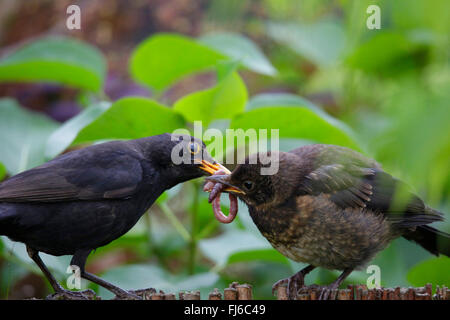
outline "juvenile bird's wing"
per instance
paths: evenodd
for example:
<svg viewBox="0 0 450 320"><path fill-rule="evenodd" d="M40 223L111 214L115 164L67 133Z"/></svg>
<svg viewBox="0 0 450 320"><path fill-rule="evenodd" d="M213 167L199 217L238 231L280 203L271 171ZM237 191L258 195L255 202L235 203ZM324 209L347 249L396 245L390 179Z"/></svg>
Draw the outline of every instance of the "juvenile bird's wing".
<svg viewBox="0 0 450 320"><path fill-rule="evenodd" d="M112 145L90 147L65 154L43 165L16 175L0 184L0 202L51 202L81 200L92 200L126 198L133 194L142 178L142 168L139 160L129 153L122 150L120 144L116 146Z"/></svg>
<svg viewBox="0 0 450 320"><path fill-rule="evenodd" d="M438 212L426 206L421 199L409 191L408 187L403 183L382 170L378 163L352 150L342 147L323 145L317 146L315 150L314 146L309 146L310 150L300 150L305 147L291 151L309 163L309 168L301 182L299 193L317 195L323 193L329 195L329 200L342 208L364 208L385 215L387 219L399 227L411 227L425 224L443 219Z"/></svg>

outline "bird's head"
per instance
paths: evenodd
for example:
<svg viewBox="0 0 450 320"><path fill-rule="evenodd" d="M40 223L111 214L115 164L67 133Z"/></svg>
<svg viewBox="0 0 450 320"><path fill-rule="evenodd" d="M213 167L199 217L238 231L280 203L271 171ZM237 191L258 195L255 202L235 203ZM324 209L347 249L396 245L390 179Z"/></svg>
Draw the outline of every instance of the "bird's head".
<svg viewBox="0 0 450 320"><path fill-rule="evenodd" d="M298 182L298 171L295 167L298 163L298 157L292 154L283 152L270 152L266 153L259 153L251 155L245 159L244 163L237 165L231 174L207 177L206 181L220 182L227 187L222 191L235 194L248 205L253 206L265 206L270 207L282 203L292 195ZM275 166L279 169L272 174L262 174L262 169L270 166ZM271 159L269 161L262 159Z"/></svg>
<svg viewBox="0 0 450 320"><path fill-rule="evenodd" d="M176 177L176 182L179 183L206 175L211 175L217 170L221 169L229 173L230 171L213 159L206 149L206 146L203 141L188 135L182 135L165 133L160 135L147 138L140 139L147 159L148 159L163 172L172 177Z"/></svg>

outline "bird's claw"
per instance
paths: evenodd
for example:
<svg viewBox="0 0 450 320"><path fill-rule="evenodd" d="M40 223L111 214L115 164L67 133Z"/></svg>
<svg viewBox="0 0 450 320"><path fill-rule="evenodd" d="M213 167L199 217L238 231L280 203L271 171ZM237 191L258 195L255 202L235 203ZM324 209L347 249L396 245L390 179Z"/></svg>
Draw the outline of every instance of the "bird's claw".
<svg viewBox="0 0 450 320"><path fill-rule="evenodd" d="M286 284L286 288L289 301L290 300L295 300L299 289L300 288L304 286L304 276L300 273L296 273L296 274L290 277L277 281L272 287L272 295L273 293L273 296L280 286Z"/></svg>
<svg viewBox="0 0 450 320"><path fill-rule="evenodd" d="M329 297L331 292L331 289L327 288L323 288L320 293L318 300L328 300Z"/></svg>
<svg viewBox="0 0 450 320"><path fill-rule="evenodd" d="M279 280L273 284L272 289L272 295L275 295L275 291L277 291L280 286L286 284L288 282L288 278L283 279Z"/></svg>
<svg viewBox="0 0 450 320"><path fill-rule="evenodd" d="M300 289L299 294L305 293L309 293L313 291L317 292L319 294L317 299L320 300L328 300L330 297L332 290L336 288L332 285L327 286L323 286L312 284L314 285L307 286Z"/></svg>
<svg viewBox="0 0 450 320"><path fill-rule="evenodd" d="M46 297L47 300L95 300L100 299L100 298L96 296L95 292L89 289L88 290L78 291L63 290L65 289L62 290L54 293Z"/></svg>
<svg viewBox="0 0 450 320"><path fill-rule="evenodd" d="M123 290L123 292L117 293L116 292L116 296L112 299L115 300L143 300L143 297L139 295L139 292L133 291L132 290L128 291Z"/></svg>
<svg viewBox="0 0 450 320"><path fill-rule="evenodd" d="M152 295L158 292L156 290L155 288L145 288L147 289L129 290L128 293L137 297L137 301L138 300L150 300L151 295ZM133 300L133 299L125 299L128 300ZM162 291L159 292L162 293Z"/></svg>

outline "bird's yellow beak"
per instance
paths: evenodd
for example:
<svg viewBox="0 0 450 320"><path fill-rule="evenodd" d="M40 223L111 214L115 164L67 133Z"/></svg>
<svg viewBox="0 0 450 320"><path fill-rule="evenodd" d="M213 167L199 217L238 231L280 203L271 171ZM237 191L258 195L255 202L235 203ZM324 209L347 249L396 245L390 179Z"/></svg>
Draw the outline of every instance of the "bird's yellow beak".
<svg viewBox="0 0 450 320"><path fill-rule="evenodd" d="M218 162L214 163L212 163L206 160L201 160L200 165L200 169L201 169L211 175L212 175L217 171L221 169L227 174L228 174L232 173L225 167L219 163Z"/></svg>
<svg viewBox="0 0 450 320"><path fill-rule="evenodd" d="M234 186L228 182L230 175L231 174L228 174L224 175L219 175L211 176L206 178L206 181L211 181L225 185L225 188L221 191L231 193L239 195L245 195L246 193L238 187Z"/></svg>

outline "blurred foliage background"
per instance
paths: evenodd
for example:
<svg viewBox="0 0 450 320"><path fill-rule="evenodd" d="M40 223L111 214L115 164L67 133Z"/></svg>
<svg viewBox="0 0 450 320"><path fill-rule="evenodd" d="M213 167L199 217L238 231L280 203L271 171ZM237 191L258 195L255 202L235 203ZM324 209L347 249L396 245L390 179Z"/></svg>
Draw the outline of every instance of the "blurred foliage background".
<svg viewBox="0 0 450 320"><path fill-rule="evenodd" d="M194 120L202 121L204 128L280 129L280 149L286 151L308 143L330 143L351 147L377 159L387 171L404 180L432 206L446 213L447 221L435 226L450 233L450 67L450 2L443 0L350 1L342 0L313 1L309 0L207 0L91 1L1 0L0 12L0 180L42 163L68 150L111 139L131 139L186 128L191 130ZM272 283L296 272L303 266L289 260L274 250L255 228L245 207L241 206L237 221L229 225L220 225L214 218L206 196L201 190L202 180L198 179L167 191L130 232L89 256L87 269L124 288L154 287L171 291L201 289L203 296L214 287L224 288L232 281L252 283L256 298L270 299ZM418 286L427 283L450 285L450 259L433 257L417 245L398 238L371 263L380 265L382 286ZM42 297L51 292L48 284L27 256L23 245L0 237L0 299ZM64 284L70 257L54 257L43 254L43 259ZM77 3L81 9L81 30L67 30L66 23L68 5ZM381 30L369 30L366 25L367 9L373 3L381 8ZM337 272L316 269L307 279L307 283L328 283L337 276ZM365 283L369 275L363 270L351 274L346 283ZM110 293L83 281L105 298L111 297ZM219 161L235 146L229 146L215 155Z"/></svg>

